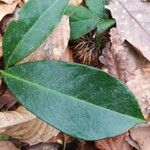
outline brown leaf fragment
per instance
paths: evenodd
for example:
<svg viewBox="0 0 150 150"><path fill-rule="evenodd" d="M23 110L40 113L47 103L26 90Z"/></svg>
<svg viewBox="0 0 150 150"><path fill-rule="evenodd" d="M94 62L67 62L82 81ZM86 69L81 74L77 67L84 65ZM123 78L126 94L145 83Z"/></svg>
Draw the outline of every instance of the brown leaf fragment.
<svg viewBox="0 0 150 150"><path fill-rule="evenodd" d="M143 2L150 2L150 0L140 0Z"/></svg>
<svg viewBox="0 0 150 150"><path fill-rule="evenodd" d="M0 126L0 133L2 133L8 135L21 141L25 143L28 143L32 145L36 144L40 142L45 142L47 141L54 136L56 136L59 132L59 131L47 124L41 120L37 118L31 113L24 108L23 107L19 107L16 111L3 112L0 112L0 121L1 119Z"/></svg>
<svg viewBox="0 0 150 150"><path fill-rule="evenodd" d="M0 2L4 2L8 4L12 4L15 0L0 0Z"/></svg>
<svg viewBox="0 0 150 150"><path fill-rule="evenodd" d="M73 56L72 52L68 47L62 55L60 59L63 61L68 62L73 62L73 57L71 56Z"/></svg>
<svg viewBox="0 0 150 150"><path fill-rule="evenodd" d="M49 36L45 42L44 42L40 48L39 48L34 52L26 58L19 63L22 63L29 62L37 60L60 60L63 56L66 50L68 51L67 49L68 43L70 36L70 31L69 20L68 16L64 16L61 21L59 25L55 28L54 32L52 33L50 37ZM67 54L70 60L71 58L71 53L69 54Z"/></svg>
<svg viewBox="0 0 150 150"><path fill-rule="evenodd" d="M132 48L129 44L122 41L120 36L116 28L112 28L110 31L110 35L111 43L107 43L105 48L104 48L102 52L102 56L100 56L100 60L105 66L109 73L117 77L121 80L125 82L127 81L127 77L132 73L138 68L144 64L146 60L146 59L136 52L133 47Z"/></svg>
<svg viewBox="0 0 150 150"><path fill-rule="evenodd" d="M1 112L3 107L5 111L8 110L17 102L15 97L7 90L8 91L6 91L1 95L0 96L0 111L1 109Z"/></svg>
<svg viewBox="0 0 150 150"><path fill-rule="evenodd" d="M21 124L10 127L6 129L4 133L7 135L8 135L25 143L29 143L31 145L37 144L41 142L46 142L51 138L55 136L60 132L54 128L50 126L44 122L37 118L30 121L26 122L25 122Z"/></svg>
<svg viewBox="0 0 150 150"><path fill-rule="evenodd" d="M143 68L136 70L128 79L127 85L133 92L137 98L140 105L143 113L147 116L149 113L150 115L150 63L147 63L147 64L143 66Z"/></svg>
<svg viewBox="0 0 150 150"><path fill-rule="evenodd" d="M134 144L130 143L133 146L139 150L150 150L150 126L145 127L143 126L144 127L139 127L133 128L130 132L130 136L131 138L134 142Z"/></svg>
<svg viewBox="0 0 150 150"><path fill-rule="evenodd" d="M60 148L60 146L58 144L54 143L49 144L47 143L41 143L31 146L26 146L25 149L28 150L59 150Z"/></svg>
<svg viewBox="0 0 150 150"><path fill-rule="evenodd" d="M111 0L110 4L108 6L108 10L109 8L112 13L112 15L116 20L117 28L123 40L127 40L130 43L135 47L136 47L138 51L142 53L144 57L148 59L150 62L150 23L148 17L149 19L150 9L150 3L145 3L140 0L130 1L132 0Z"/></svg>
<svg viewBox="0 0 150 150"><path fill-rule="evenodd" d="M131 146L128 144L126 140L127 134L124 134L113 138L109 138L102 140L96 141L95 144L96 142L96 147L101 150L132 150Z"/></svg>
<svg viewBox="0 0 150 150"><path fill-rule="evenodd" d="M53 60L58 60L60 59L62 55L65 51L68 45L68 42L70 37L70 33L69 18L68 16L63 16L63 17L60 23L54 31L51 36L50 41L50 45L45 45L45 49L49 50L50 54L51 52L50 56L50 59ZM50 47L51 45L51 49Z"/></svg>
<svg viewBox="0 0 150 150"><path fill-rule="evenodd" d="M19 107L16 111L12 111L0 112L0 121L1 119L0 124L0 129L9 127L17 124L22 124L20 123L26 122L32 120L36 118L36 116L35 116L29 112L24 108L23 107Z"/></svg>
<svg viewBox="0 0 150 150"><path fill-rule="evenodd" d="M3 18L3 17L7 15L8 14L12 14L15 10L18 3L18 0L15 0L12 4L8 4L1 2L0 3L0 22Z"/></svg>
<svg viewBox="0 0 150 150"><path fill-rule="evenodd" d="M95 145L95 143L94 142L80 141L78 145L78 148L75 150L96 150Z"/></svg>
<svg viewBox="0 0 150 150"><path fill-rule="evenodd" d="M14 144L10 141L0 141L0 150L18 150L20 149L16 148Z"/></svg>
<svg viewBox="0 0 150 150"><path fill-rule="evenodd" d="M70 4L77 6L79 5L84 1L82 0L70 0L69 3Z"/></svg>

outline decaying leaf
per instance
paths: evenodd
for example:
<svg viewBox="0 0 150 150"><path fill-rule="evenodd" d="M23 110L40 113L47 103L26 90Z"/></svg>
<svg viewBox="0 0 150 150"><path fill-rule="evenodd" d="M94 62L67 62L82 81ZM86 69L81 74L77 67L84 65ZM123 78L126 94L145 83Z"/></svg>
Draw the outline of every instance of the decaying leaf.
<svg viewBox="0 0 150 150"><path fill-rule="evenodd" d="M60 145L56 143L50 143L52 144L44 143L40 143L35 145L30 146L26 146L25 149L26 150L59 150L60 149Z"/></svg>
<svg viewBox="0 0 150 150"><path fill-rule="evenodd" d="M19 108L15 111L1 112L0 113L0 121L1 119L0 125L0 129L2 129L18 124L22 124L24 122L30 121L36 118L36 116L35 116L25 109L26 108L21 107Z"/></svg>
<svg viewBox="0 0 150 150"><path fill-rule="evenodd" d="M48 125L44 122L37 118L31 113L24 108L23 107L19 107L16 111L11 111L2 113L1 111L0 115L0 119L1 121L0 128L0 132L8 135L27 143L32 144L30 145L36 144L41 142L45 142L47 141L54 136L56 136L57 135L59 131Z"/></svg>
<svg viewBox="0 0 150 150"><path fill-rule="evenodd" d="M1 92L0 95L0 111L2 111L3 107L5 111L9 110L12 106L13 107L16 102L17 102L15 97L7 90L1 95Z"/></svg>
<svg viewBox="0 0 150 150"><path fill-rule="evenodd" d="M95 145L95 143L94 142L80 141L76 150L96 150Z"/></svg>
<svg viewBox="0 0 150 150"><path fill-rule="evenodd" d="M68 16L64 16L61 21L60 23L48 39L44 42L40 48L39 48L34 52L26 58L19 63L21 63L30 62L28 61L42 60L46 60L50 59L53 60L57 60L61 59L62 55L67 52L65 52L67 48L70 35L69 19ZM68 55L68 56L70 60L72 56L70 55L71 53L66 54Z"/></svg>
<svg viewBox="0 0 150 150"><path fill-rule="evenodd" d="M132 139L134 143L133 144L129 142L132 146L139 150L149 150L150 148L150 126L145 127L145 126L141 127L137 127L131 130L130 133L131 141Z"/></svg>
<svg viewBox="0 0 150 150"><path fill-rule="evenodd" d="M130 1L132 0L112 0L109 5L108 7L112 13L112 15L116 20L117 28L123 40L125 40L125 39L129 42L141 52L145 58L147 58L150 62L150 23L148 20L150 12L150 3L145 3L140 0Z"/></svg>
<svg viewBox="0 0 150 150"><path fill-rule="evenodd" d="M8 141L0 141L0 150L19 150L19 149L15 147L15 146L12 142Z"/></svg>
<svg viewBox="0 0 150 150"><path fill-rule="evenodd" d="M12 4L15 0L0 0L0 2L4 2L8 4Z"/></svg>
<svg viewBox="0 0 150 150"><path fill-rule="evenodd" d="M47 50L50 54L50 59L53 60L58 60L60 59L62 55L65 51L68 45L68 42L70 37L70 33L69 18L68 16L63 16L63 17L60 23L57 28L55 28L54 32L51 34L50 43L45 44L45 49L44 47L45 51Z"/></svg>
<svg viewBox="0 0 150 150"><path fill-rule="evenodd" d="M143 2L150 2L150 0L140 0Z"/></svg>
<svg viewBox="0 0 150 150"><path fill-rule="evenodd" d="M132 150L131 146L128 144L126 140L127 134L122 134L124 135L116 136L118 137L103 139L105 140L96 141L96 147L101 150Z"/></svg>
<svg viewBox="0 0 150 150"><path fill-rule="evenodd" d="M0 57L2 57L2 36L0 32Z"/></svg>
<svg viewBox="0 0 150 150"><path fill-rule="evenodd" d="M144 67L135 71L128 79L127 85L133 92L136 96L138 100L141 107L143 113L146 115L150 114L150 63L147 63Z"/></svg>
<svg viewBox="0 0 150 150"><path fill-rule="evenodd" d="M105 66L109 73L112 74L120 79L125 82L127 81L127 77L141 66L145 63L146 59L136 52L133 47L132 47L127 43L123 43L119 34L116 28L112 28L110 31L111 38L111 43L107 43L106 47L104 48L102 52L102 56L100 56L100 60Z"/></svg>
<svg viewBox="0 0 150 150"><path fill-rule="evenodd" d="M3 18L3 17L7 15L8 14L10 14L14 12L17 5L19 1L17 0L15 0L12 4L8 4L0 2L0 22Z"/></svg>
<svg viewBox="0 0 150 150"><path fill-rule="evenodd" d="M76 6L81 4L83 1L84 0L70 0L70 2L69 3Z"/></svg>
<svg viewBox="0 0 150 150"><path fill-rule="evenodd" d="M71 49L67 48L63 54L62 54L60 59L63 61L68 62L73 62L73 55Z"/></svg>

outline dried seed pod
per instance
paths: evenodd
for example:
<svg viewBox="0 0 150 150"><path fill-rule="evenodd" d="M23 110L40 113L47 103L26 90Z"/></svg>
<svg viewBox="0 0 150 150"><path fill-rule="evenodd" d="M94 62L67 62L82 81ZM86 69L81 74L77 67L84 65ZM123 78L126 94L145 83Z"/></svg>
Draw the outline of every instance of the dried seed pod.
<svg viewBox="0 0 150 150"><path fill-rule="evenodd" d="M102 67L102 63L100 62L99 58L101 54L101 52L105 45L106 41L110 40L109 39L109 36L107 36L106 32L105 35L99 35L95 32L97 31L91 31L91 32L87 34L79 39L71 41L70 43L70 47L73 52L74 61L78 63L80 63L96 67L100 68Z"/></svg>

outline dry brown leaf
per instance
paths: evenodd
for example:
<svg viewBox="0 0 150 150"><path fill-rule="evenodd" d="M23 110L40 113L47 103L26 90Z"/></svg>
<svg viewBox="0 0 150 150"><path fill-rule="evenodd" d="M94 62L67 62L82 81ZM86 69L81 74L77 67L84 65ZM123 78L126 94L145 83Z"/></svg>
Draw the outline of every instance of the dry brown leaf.
<svg viewBox="0 0 150 150"><path fill-rule="evenodd" d="M29 143L31 145L37 144L42 142L46 142L51 138L55 136L59 133L59 131L40 120L41 119L35 118L37 119L34 119L30 121L17 125L7 128L4 133L16 139L18 139L23 142L25 143Z"/></svg>
<svg viewBox="0 0 150 150"><path fill-rule="evenodd" d="M145 3L138 0L130 1L132 0L111 0L111 1L108 7L112 13L112 15L116 20L117 28L123 40L125 40L125 39L129 42L141 52L145 58L147 58L150 62L150 23L148 17L149 19L150 9L150 3Z"/></svg>
<svg viewBox="0 0 150 150"><path fill-rule="evenodd" d="M134 74L131 75L128 79L127 85L133 92L136 96L138 100L141 107L143 113L146 115L150 114L150 63L147 63L144 67L135 71Z"/></svg>
<svg viewBox="0 0 150 150"><path fill-rule="evenodd" d="M15 11L16 7L19 2L18 0L14 0L16 1L11 4L7 4L0 2L0 22L3 18L3 17L7 15L7 14L11 14Z"/></svg>
<svg viewBox="0 0 150 150"><path fill-rule="evenodd" d="M116 28L112 28L110 31L111 38L111 43L107 43L106 47L104 48L102 52L102 56L100 56L100 60L105 66L109 73L117 77L123 81L126 82L128 76L145 63L146 59L141 56L140 54L136 53L136 51L130 46L126 44L128 43L123 43L119 34Z"/></svg>
<svg viewBox="0 0 150 150"><path fill-rule="evenodd" d="M0 111L6 111L13 107L15 104L17 102L15 97L7 90L1 95L1 92L0 95Z"/></svg>
<svg viewBox="0 0 150 150"><path fill-rule="evenodd" d="M4 112L0 112L0 121L1 119L0 124L0 129L1 129L12 126L18 124L22 124L24 122L30 121L36 118L36 116L35 116L24 108L23 107L19 107L16 111L10 111Z"/></svg>
<svg viewBox="0 0 150 150"><path fill-rule="evenodd" d="M129 143L137 149L140 150L150 150L150 126L146 127L137 127L131 130L130 133L131 141L132 139L134 143L133 144L129 142Z"/></svg>
<svg viewBox="0 0 150 150"><path fill-rule="evenodd" d="M0 141L0 150L19 150L19 149L15 147L15 146L12 142L8 141Z"/></svg>
<svg viewBox="0 0 150 150"><path fill-rule="evenodd" d="M57 27L52 34L50 39L50 43L45 44L45 49L44 47L45 51L47 49L50 53L50 59L53 60L59 60L67 48L69 39L70 37L70 33L69 18L68 16L63 16L62 20L61 21Z"/></svg>
<svg viewBox="0 0 150 150"><path fill-rule="evenodd" d="M64 16L61 21L60 23L54 31L51 36L47 38L47 40L43 43L41 47L39 48L34 52L26 58L19 63L21 63L30 62L28 61L47 60L62 60L61 57L63 57L63 56L65 52L66 57L67 57L70 59L66 61L68 61L72 59L71 53L69 52L67 48L70 35L70 31L69 20L68 16ZM68 53L66 51L67 49Z"/></svg>
<svg viewBox="0 0 150 150"><path fill-rule="evenodd" d="M96 147L101 150L132 150L131 146L128 144L126 140L127 134L124 134L113 138L109 138L102 140L96 141Z"/></svg>
<svg viewBox="0 0 150 150"><path fill-rule="evenodd" d="M19 107L16 111L12 111L0 113L0 121L1 119L0 126L0 132L8 135L27 143L32 144L30 145L36 144L41 142L45 142L47 141L54 136L55 136L60 132L39 119L31 113L24 108L23 107Z"/></svg>
<svg viewBox="0 0 150 150"><path fill-rule="evenodd" d="M0 59L2 56L2 36L0 32Z"/></svg>
<svg viewBox="0 0 150 150"><path fill-rule="evenodd" d="M60 149L60 145L56 143L50 143L52 144L44 143L39 143L39 144L31 146L27 146L26 145L25 150L59 150Z"/></svg>
<svg viewBox="0 0 150 150"><path fill-rule="evenodd" d="M76 150L96 150L95 145L95 143L94 142L80 141Z"/></svg>
<svg viewBox="0 0 150 150"><path fill-rule="evenodd" d="M68 62L73 62L73 56L72 52L68 47L63 54L62 54L60 59L63 61Z"/></svg>
<svg viewBox="0 0 150 150"><path fill-rule="evenodd" d="M8 4L12 4L15 0L0 0L0 2L4 2Z"/></svg>
<svg viewBox="0 0 150 150"><path fill-rule="evenodd" d="M76 6L81 4L83 1L84 0L70 0L70 2L69 3Z"/></svg>
<svg viewBox="0 0 150 150"><path fill-rule="evenodd" d="M143 2L150 2L150 0L140 0Z"/></svg>

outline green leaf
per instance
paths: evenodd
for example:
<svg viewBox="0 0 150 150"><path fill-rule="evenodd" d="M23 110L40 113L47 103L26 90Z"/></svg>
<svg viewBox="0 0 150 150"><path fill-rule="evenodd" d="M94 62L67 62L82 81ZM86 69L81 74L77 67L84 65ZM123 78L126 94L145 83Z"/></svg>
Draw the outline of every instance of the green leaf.
<svg viewBox="0 0 150 150"><path fill-rule="evenodd" d="M5 34L3 43L3 51L5 59L5 63L6 67L13 65L20 60L24 58L30 54L43 43L46 38L51 34L58 23L59 23L61 18L64 13L65 8L67 7L68 1L69 0L30 0L22 9L20 13L19 12L19 17L17 21L15 21L11 22Z"/></svg>
<svg viewBox="0 0 150 150"><path fill-rule="evenodd" d="M78 7L70 5L67 9L66 12L67 15L70 15L71 34L71 39L74 40L72 39L77 39L81 37L92 30L96 28L97 22L98 24L100 17L96 15L91 12L91 11L86 8L82 6L78 6Z"/></svg>
<svg viewBox="0 0 150 150"><path fill-rule="evenodd" d="M92 12L100 16L101 18L108 17L108 14L106 13L108 13L106 9L105 10L106 0L94 0L94 3L93 0L86 0L86 4L89 8L91 11Z"/></svg>
<svg viewBox="0 0 150 150"><path fill-rule="evenodd" d="M108 30L108 29L114 25L115 25L115 20L113 19L104 19L100 21L99 22L97 25L97 32L101 34L102 33L103 33Z"/></svg>
<svg viewBox="0 0 150 150"><path fill-rule="evenodd" d="M61 62L43 61L19 65L13 67L1 72L9 88L12 92L23 105L36 115L59 130L64 132L75 137L87 140L95 140L114 136L126 131L127 130L137 124L145 122L134 96L125 85L118 80L100 70L90 67L82 65L76 64L70 64Z"/></svg>

